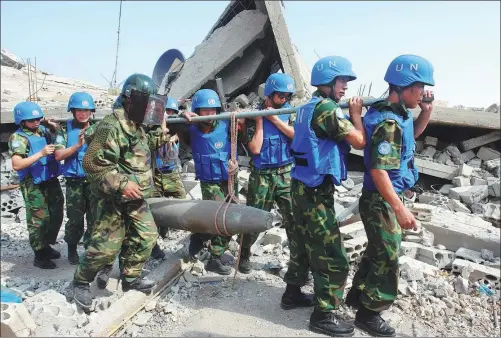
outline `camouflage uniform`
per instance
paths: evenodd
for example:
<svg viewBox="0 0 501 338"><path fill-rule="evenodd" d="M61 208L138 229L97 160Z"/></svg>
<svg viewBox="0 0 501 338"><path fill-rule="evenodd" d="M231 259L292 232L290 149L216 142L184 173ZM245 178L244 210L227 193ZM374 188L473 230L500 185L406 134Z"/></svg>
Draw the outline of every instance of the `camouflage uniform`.
<svg viewBox="0 0 501 338"><path fill-rule="evenodd" d="M202 199L205 200L224 201L224 200L228 193L228 181L224 181L219 183L211 183L201 182ZM213 256L218 257L224 254L227 249L231 240L231 236L210 235L198 233L193 234L205 241L211 240L210 251ZM188 126L177 126L177 134L181 136L184 142L189 145L190 143L190 136L188 130ZM235 195L238 199L239 192L238 187L238 180L235 176L234 191ZM217 126L218 121L213 121L210 131L213 131ZM229 130L228 137L231 138L231 130Z"/></svg>
<svg viewBox="0 0 501 338"><path fill-rule="evenodd" d="M353 287L362 291L360 298L363 305L368 309L378 312L388 309L396 298L398 289L398 258L401 241L401 229L393 210L378 191L369 191L364 189L359 204L360 213L368 239L368 245L364 254L358 270L353 279ZM369 143L371 156L371 169L379 169L386 170L399 169L402 138L402 133L397 123L387 119L377 126ZM381 155L378 150L378 145L386 140L391 146L391 152L387 155Z"/></svg>
<svg viewBox="0 0 501 338"><path fill-rule="evenodd" d="M170 172L161 172L157 167L155 170L154 181L156 189L160 192L162 196L166 197L170 197L178 199L186 199L186 193L185 188L180 175L176 167ZM159 234L162 238L166 237L168 232L168 228L158 227ZM168 144L165 146L169 146Z"/></svg>
<svg viewBox="0 0 501 338"><path fill-rule="evenodd" d="M93 193L100 198L96 210L94 227L89 245L76 270L74 278L76 282L85 283L92 282L98 271L107 265L111 265L116 256L120 252L119 260L121 273L129 282L140 276L143 265L150 255L158 237L157 228L145 199L153 196L155 192L151 167L151 152L169 141L170 135L165 135L159 130L154 130L146 134L143 127L139 127L133 122L125 118L123 108L115 107L114 112L104 118L97 128L84 158L83 164ZM122 192L129 180L136 182L143 194L143 199L137 200L127 200L122 196Z"/></svg>
<svg viewBox="0 0 501 338"><path fill-rule="evenodd" d="M320 185L314 188L310 188L298 180L292 179L291 187L292 207L294 220L290 235L290 257L289 268L283 280L288 284L302 286L306 283L308 270L310 266L314 279L314 291L318 306L323 312L328 312L337 308L341 304L349 266L335 214L334 205L334 185L328 177ZM339 107L336 103L319 92L315 92L313 95L325 98L316 105L313 115L311 126L317 137L322 138L332 138L337 141L343 140L354 127L349 120L337 118L335 111Z"/></svg>
<svg viewBox="0 0 501 338"><path fill-rule="evenodd" d="M35 185L31 175L27 175L20 183L21 190L25 203L27 224L29 235L30 245L35 252L47 247L50 244L55 244L64 216L64 198L58 177ZM8 144L10 156L18 155L25 159L29 152L29 144L27 138L15 133L10 136ZM52 143L53 137L48 131L45 133L39 129L38 134L42 135L51 140L48 144ZM22 127L22 130L29 135L34 134L29 129Z"/></svg>
<svg viewBox="0 0 501 338"><path fill-rule="evenodd" d="M275 202L283 219L283 227L285 228L288 238L293 221L292 212L292 203L290 191L291 183L290 172L293 164L288 164L277 168L259 169L255 168L251 162L251 171L249 179L247 198L247 205L253 207L270 212ZM251 247L259 235L259 233L243 234L242 252L249 255ZM247 120L247 141L250 142L254 135L256 129L255 120ZM296 115L291 113L288 125L293 126Z"/></svg>
<svg viewBox="0 0 501 338"><path fill-rule="evenodd" d="M89 242L92 231L92 226L94 222L93 211L93 196L87 178L65 177L66 185L66 212L68 220L65 226L65 240L67 244L76 245L84 235L83 241L85 249ZM66 123L63 123L58 131L55 143L56 150L65 149L67 145L67 136ZM87 227L84 234L84 218L85 216ZM89 128L96 123L90 122Z"/></svg>

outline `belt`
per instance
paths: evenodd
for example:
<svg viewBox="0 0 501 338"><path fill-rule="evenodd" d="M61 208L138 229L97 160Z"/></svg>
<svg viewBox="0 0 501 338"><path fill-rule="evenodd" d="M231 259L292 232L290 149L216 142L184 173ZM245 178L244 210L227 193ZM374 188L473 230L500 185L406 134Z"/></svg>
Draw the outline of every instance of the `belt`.
<svg viewBox="0 0 501 338"><path fill-rule="evenodd" d="M157 169L160 173L169 174L175 171L173 170L175 169L163 168L157 168Z"/></svg>

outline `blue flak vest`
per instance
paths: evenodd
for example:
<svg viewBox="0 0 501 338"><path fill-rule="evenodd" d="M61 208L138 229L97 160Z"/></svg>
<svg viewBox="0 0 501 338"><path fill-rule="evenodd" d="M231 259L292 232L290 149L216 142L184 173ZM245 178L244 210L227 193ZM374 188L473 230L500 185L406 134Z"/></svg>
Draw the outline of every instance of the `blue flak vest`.
<svg viewBox="0 0 501 338"><path fill-rule="evenodd" d="M54 154L43 157L34 163L29 167L18 171L18 174L21 181L30 174L31 174L34 184L39 184L58 176L61 174L61 164L55 160ZM37 153L43 149L47 144L46 138L44 136L32 135L28 135L20 128L14 133L16 133L24 137L28 140L29 148L28 157ZM44 126L39 126L44 135L47 132Z"/></svg>
<svg viewBox="0 0 501 338"><path fill-rule="evenodd" d="M85 178L86 174L83 168L83 158L87 149L88 145L85 143L78 151L71 156L65 159L64 162L62 172L64 177L73 178ZM69 120L66 122L67 128L67 140L66 147L70 147L77 144L79 139L79 134L82 129L73 127L73 120Z"/></svg>
<svg viewBox="0 0 501 338"><path fill-rule="evenodd" d="M386 170L392 183L395 192L400 193L413 187L418 179L418 172L414 164L414 160L415 144L413 119L412 115L409 111L405 111L407 118L405 118L400 114L393 112L388 104L380 108L371 107L364 117L363 122L366 134L367 144L364 150L364 162L365 166L364 181L363 185L364 189L371 191L378 191L370 173L371 163L371 143L373 131L379 124L385 120L395 120L402 130L402 143L400 165L400 169Z"/></svg>
<svg viewBox="0 0 501 338"><path fill-rule="evenodd" d="M293 162L293 158L291 154L290 148L292 141L270 121L263 117L263 144L259 155L253 155L252 159L254 167L258 169L277 168L289 164ZM283 114L278 116L282 122L288 123L291 114ZM282 108L291 108L290 104L286 104Z"/></svg>
<svg viewBox="0 0 501 338"><path fill-rule="evenodd" d="M218 121L215 129L208 133L202 133L196 125L191 125L189 129L193 159L194 158L196 179L198 179L202 182L211 183L219 183L228 180L228 161L231 155L231 143L228 136L229 128L229 121Z"/></svg>
<svg viewBox="0 0 501 338"><path fill-rule="evenodd" d="M347 177L346 158L349 153L351 148L346 141L338 142L332 139L321 139L317 137L314 131L311 127L311 123L316 105L323 99L320 97L313 97L308 103L298 110L294 127L295 134L292 143L291 150L294 160L294 165L291 172L291 177L300 181L309 187L316 187L322 183L327 175L330 175L334 184L339 186Z"/></svg>
<svg viewBox="0 0 501 338"><path fill-rule="evenodd" d="M177 166L177 157L172 159L168 159L168 144L165 144L157 150L156 157L156 161L157 169L161 172L165 173L166 172L172 172ZM173 146L179 148L179 146L176 142Z"/></svg>

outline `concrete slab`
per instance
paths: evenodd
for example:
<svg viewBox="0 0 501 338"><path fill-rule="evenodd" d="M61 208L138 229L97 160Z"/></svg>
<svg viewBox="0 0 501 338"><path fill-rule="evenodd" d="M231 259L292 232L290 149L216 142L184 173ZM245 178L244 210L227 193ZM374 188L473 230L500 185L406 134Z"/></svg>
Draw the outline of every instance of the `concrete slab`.
<svg viewBox="0 0 501 338"><path fill-rule="evenodd" d="M481 147L476 156L483 161L486 161L498 158L500 158L501 154L501 153L491 148L485 147Z"/></svg>
<svg viewBox="0 0 501 338"><path fill-rule="evenodd" d="M480 147L486 144L488 144L497 141L501 139L501 131L497 130L499 131L494 131L484 135L461 142L460 145L463 151L466 151ZM498 123L498 128L496 129L499 129L499 120Z"/></svg>
<svg viewBox="0 0 501 338"><path fill-rule="evenodd" d="M0 331L2 337L26 337L30 336L35 333L37 327L33 319L30 315L27 309L23 303L3 303L2 301L1 305L1 314Z"/></svg>
<svg viewBox="0 0 501 338"><path fill-rule="evenodd" d="M452 251L445 249L440 249L433 247L424 246L423 244L404 241L400 243L401 245L400 255L406 256L417 260L424 263L437 267L441 269L450 266L454 258L454 254Z"/></svg>
<svg viewBox="0 0 501 338"><path fill-rule="evenodd" d="M465 163L476 157L475 152L472 151L474 150L469 150L469 151L462 153L461 156L462 161Z"/></svg>
<svg viewBox="0 0 501 338"><path fill-rule="evenodd" d="M260 49L258 48L250 48L244 52L243 56L234 60L217 75L222 79L225 96L232 97L240 90L251 82L256 75L265 58Z"/></svg>
<svg viewBox="0 0 501 338"><path fill-rule="evenodd" d="M455 253L456 258L457 258L469 261L480 264L482 264L486 261L482 258L481 252L479 251L471 250L463 247L458 249Z"/></svg>
<svg viewBox="0 0 501 338"><path fill-rule="evenodd" d="M208 38L195 48L195 53L185 61L183 68L180 72L179 76L173 83L168 95L180 98L188 98L192 95L204 84L209 80L213 79L221 70L237 57L241 56L245 49L256 40L264 37L264 33L268 23L268 16L257 10L244 10L236 15L230 22L214 31Z"/></svg>
<svg viewBox="0 0 501 338"><path fill-rule="evenodd" d="M454 272L461 273L463 269L470 269L469 277L470 281L485 281L499 289L500 285L500 270L498 269L475 263L462 259L456 258L452 264L452 271Z"/></svg>

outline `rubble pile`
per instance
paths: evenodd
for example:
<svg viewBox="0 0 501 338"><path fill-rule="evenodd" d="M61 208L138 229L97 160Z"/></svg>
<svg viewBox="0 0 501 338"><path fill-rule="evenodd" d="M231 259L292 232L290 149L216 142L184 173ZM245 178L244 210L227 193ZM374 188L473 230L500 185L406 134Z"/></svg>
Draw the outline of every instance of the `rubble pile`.
<svg viewBox="0 0 501 338"><path fill-rule="evenodd" d="M457 212L477 214L497 227L501 226L500 199L501 155L498 149L501 132L495 131L479 137L463 141L459 145L453 144L446 145L435 137L426 136L423 141L416 141L416 159L423 159L432 160L454 169L451 173L451 183L427 192L421 193L417 201Z"/></svg>

